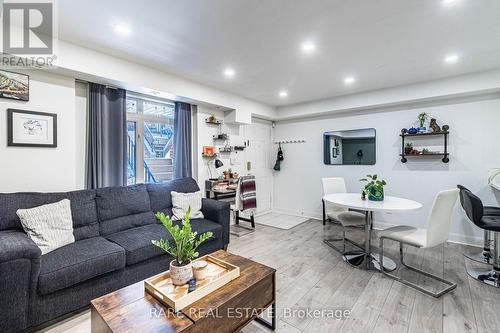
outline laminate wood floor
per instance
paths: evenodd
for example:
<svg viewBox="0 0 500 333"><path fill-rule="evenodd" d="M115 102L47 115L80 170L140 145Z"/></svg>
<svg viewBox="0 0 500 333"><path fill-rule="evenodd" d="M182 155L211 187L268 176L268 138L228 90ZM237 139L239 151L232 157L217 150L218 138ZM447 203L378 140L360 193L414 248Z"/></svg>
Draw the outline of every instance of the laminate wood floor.
<svg viewBox="0 0 500 333"><path fill-rule="evenodd" d="M376 272L368 272L353 268L343 262L339 254L323 243L323 239L339 234L340 227L331 223L324 227L319 220L310 220L287 231L258 224L256 232L240 237L232 237L229 251L252 259L277 269L277 284L278 332L294 333L299 332L489 332L500 332L500 290L482 284L469 277L465 271L466 267L489 267L474 264L463 257L462 252L479 249L450 243L442 247L426 250L408 249L407 262L457 282L458 286L454 291L438 299L417 292ZM90 313L86 311L43 330L47 333L79 332L90 333ZM418 277L405 269L398 269L397 274L431 288L441 287L424 278ZM253 321L241 331L244 333L271 332ZM336 319L331 317L334 310L349 311L349 318ZM395 244L388 243L388 256L398 258ZM362 240L363 232L356 230L348 233L352 239ZM324 317L310 313L307 317L306 310L323 310Z"/></svg>
<svg viewBox="0 0 500 333"><path fill-rule="evenodd" d="M458 286L454 291L438 299L425 295L380 274L352 268L343 261L338 253L323 243L323 239L340 234L340 226L332 224L323 225L319 220L310 220L290 230L280 230L259 225L255 233L231 240L229 251L252 259L277 269L277 292L278 332L477 332L500 332L500 290L485 285L469 277L466 272L466 267L480 267L486 270L489 266L474 263L464 258L463 251L478 251L478 248L449 243L444 246L426 250L407 248L405 258L408 263L456 282ZM434 290L444 286L403 268L398 268L396 274ZM254 322L242 329L242 333L271 332ZM387 255L394 259L398 258L397 244L388 242ZM348 318L337 319L330 317L334 310L349 310ZM360 229L349 232L349 237L362 242L363 233ZM314 315L313 310L323 311L323 318ZM372 244L377 245L375 230ZM311 315L306 315L306 310L310 310Z"/></svg>

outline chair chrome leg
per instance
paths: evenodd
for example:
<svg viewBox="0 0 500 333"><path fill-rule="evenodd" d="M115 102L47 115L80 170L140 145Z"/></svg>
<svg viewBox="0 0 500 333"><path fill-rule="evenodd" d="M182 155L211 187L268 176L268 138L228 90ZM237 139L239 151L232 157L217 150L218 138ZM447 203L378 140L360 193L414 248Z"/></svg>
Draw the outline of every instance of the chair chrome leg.
<svg viewBox="0 0 500 333"><path fill-rule="evenodd" d="M347 242L353 245L362 250L364 249L363 246L350 239L345 236L345 228L343 227L342 229L342 233L343 237L342 238L338 238L324 239L323 242L341 254L344 254L346 251L346 242ZM342 241L342 249L332 243L337 242L339 242Z"/></svg>
<svg viewBox="0 0 500 333"><path fill-rule="evenodd" d="M435 293L409 281L403 279L395 275L389 273L384 269L383 260L383 243L385 238L381 236L379 245L380 247L380 269L382 273L386 276L404 284L426 294L437 298L452 290L456 288L457 284L451 281L446 280L440 277L416 268L407 264L404 262L403 243L400 242L400 256L401 264L407 268L411 270L429 277L448 285L449 286Z"/></svg>
<svg viewBox="0 0 500 333"><path fill-rule="evenodd" d="M465 257L474 261L487 264L492 264L493 262L491 252L491 242L492 244L491 236L491 232L487 230L484 230L484 241L483 248L482 252L476 253L464 253Z"/></svg>
<svg viewBox="0 0 500 333"><path fill-rule="evenodd" d="M493 269L489 270L468 269L467 272L473 278L490 286L496 287L500 287L500 232L494 232L494 239L493 250L491 254L492 258Z"/></svg>

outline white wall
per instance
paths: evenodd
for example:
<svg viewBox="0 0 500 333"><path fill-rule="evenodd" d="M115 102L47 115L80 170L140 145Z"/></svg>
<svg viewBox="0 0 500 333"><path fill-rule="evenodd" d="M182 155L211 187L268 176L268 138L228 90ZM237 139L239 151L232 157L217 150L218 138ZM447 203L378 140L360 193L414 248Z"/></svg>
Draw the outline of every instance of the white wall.
<svg viewBox="0 0 500 333"><path fill-rule="evenodd" d="M214 177L220 176L224 170L230 168L241 175L247 174L246 167L246 162L250 161L252 165L251 173L256 176L257 196L257 213L260 214L272 210L273 181L271 156L272 146L272 130L270 122L253 119L251 125L237 125L225 123L222 128L222 132L229 134L230 143L232 146L237 145L243 145L246 140L249 140L250 146L243 151L239 151L230 153L223 153L219 155L219 159L223 162L224 166L216 170L213 165L213 159L201 158L202 146L214 146L213 135L218 134L218 126L205 123L205 119L213 114L219 119L224 119L224 113L219 110L202 106L198 106L195 122L198 124L196 136L198 141L195 148L196 154L195 162L197 170L197 179L200 187L204 188L204 181L210 177L208 170L207 162L211 164L211 167ZM215 146L222 146L222 141L216 141Z"/></svg>
<svg viewBox="0 0 500 333"><path fill-rule="evenodd" d="M24 72L30 75L30 102L22 102L0 98L0 113L2 113L0 124L0 192L27 191L64 191L84 188L84 168L83 164L84 156L85 122L85 108L81 109L81 102L75 98L75 79L37 70ZM51 148L7 147L7 135L6 112L8 108L54 113L58 114L58 148Z"/></svg>
<svg viewBox="0 0 500 333"><path fill-rule="evenodd" d="M321 217L322 177L339 176L345 177L349 191L360 192L361 186L358 179L367 174L377 173L389 182L385 194L409 198L421 202L425 207L416 213L385 215L376 215L375 224L399 224L403 223L418 226L423 226L435 195L438 191L454 187L458 184L463 184L479 195L486 204L499 205L500 193L495 193L487 184L488 169L500 166L500 99L406 110L324 118L320 119L282 122L278 123L275 129L275 140L298 137L307 143L284 145L285 159L282 163L282 171L276 173L274 181L274 211L317 217ZM410 158L406 164L401 163L398 156L401 146L399 134L402 127L410 127L420 112L427 112L438 118L438 124L450 124L450 164L444 164L438 159L417 160ZM323 164L323 149L322 136L325 131L356 129L375 128L377 132L377 163L373 166L336 166ZM482 239L482 232L468 221L457 204L454 213L451 240L479 244ZM435 139L421 139L423 146L431 146Z"/></svg>

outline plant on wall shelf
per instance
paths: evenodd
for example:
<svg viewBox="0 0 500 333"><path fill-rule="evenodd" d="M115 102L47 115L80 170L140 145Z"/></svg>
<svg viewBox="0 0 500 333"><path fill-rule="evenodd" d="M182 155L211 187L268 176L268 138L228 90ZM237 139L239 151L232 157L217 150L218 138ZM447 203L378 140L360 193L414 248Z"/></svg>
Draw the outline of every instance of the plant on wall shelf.
<svg viewBox="0 0 500 333"><path fill-rule="evenodd" d="M388 183L384 180L379 180L378 175L374 174L375 175L367 175L367 178L360 179L360 181L368 183L363 187L363 193L367 196L369 200L374 201L384 201L384 187Z"/></svg>
<svg viewBox="0 0 500 333"><path fill-rule="evenodd" d="M424 128L425 122L426 121L428 117L427 113L423 112L418 115L418 119L420 127L420 128Z"/></svg>
<svg viewBox="0 0 500 333"><path fill-rule="evenodd" d="M410 143L406 143L405 145L404 152L406 154L410 154L413 149L413 144L409 142Z"/></svg>

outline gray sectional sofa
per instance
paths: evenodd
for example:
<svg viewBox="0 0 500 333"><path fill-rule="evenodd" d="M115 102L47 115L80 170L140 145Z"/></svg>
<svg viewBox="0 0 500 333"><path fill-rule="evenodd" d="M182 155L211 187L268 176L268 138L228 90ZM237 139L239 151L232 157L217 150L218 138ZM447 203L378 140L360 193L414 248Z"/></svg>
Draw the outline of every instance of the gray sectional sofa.
<svg viewBox="0 0 500 333"><path fill-rule="evenodd" d="M0 332L16 332L31 328L87 306L92 299L131 284L168 269L168 264L173 259L151 244L151 240L168 237L166 231L153 215L158 211L171 216L171 191L186 192L199 191L198 185L192 178L184 178L161 184L138 185L59 193L20 193L0 194ZM67 197L71 202L74 227L75 242L41 256L40 250L24 232L15 211L20 208L30 208L59 201ZM199 233L214 231L214 238L201 246L199 251L202 255L227 247L229 240L229 204L203 198L202 211L206 218L191 220L193 229Z"/></svg>

